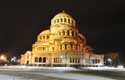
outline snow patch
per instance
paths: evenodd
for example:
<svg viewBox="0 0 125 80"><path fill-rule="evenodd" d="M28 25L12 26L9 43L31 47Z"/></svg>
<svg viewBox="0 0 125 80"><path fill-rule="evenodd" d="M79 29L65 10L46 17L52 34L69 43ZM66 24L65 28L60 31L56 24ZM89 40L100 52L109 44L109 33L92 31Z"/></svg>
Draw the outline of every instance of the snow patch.
<svg viewBox="0 0 125 80"><path fill-rule="evenodd" d="M41 70L56 70L59 71L57 70L62 71L73 71L80 70L72 67L49 67L35 66L28 66L22 65L24 66L20 65L22 66L0 66L0 69L6 70L10 70L23 71L33 71L38 70L36 71Z"/></svg>
<svg viewBox="0 0 125 80"><path fill-rule="evenodd" d="M82 67L80 68L85 69L96 70L100 70L111 71L125 71L125 68L123 66L113 67L103 66L105 67Z"/></svg>

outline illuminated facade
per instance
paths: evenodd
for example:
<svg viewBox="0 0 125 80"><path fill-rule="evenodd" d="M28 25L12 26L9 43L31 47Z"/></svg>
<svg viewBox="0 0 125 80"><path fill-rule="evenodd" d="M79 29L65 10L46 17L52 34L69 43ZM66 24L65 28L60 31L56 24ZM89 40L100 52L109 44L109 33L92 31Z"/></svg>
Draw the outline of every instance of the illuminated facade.
<svg viewBox="0 0 125 80"><path fill-rule="evenodd" d="M101 66L105 63L103 63L103 59L104 55L98 55L93 53L92 48L91 48L86 44L86 40L85 36L78 32L80 31L77 29L76 22L70 15L64 12L60 12L62 13L59 13L55 16L54 17L51 21L50 29L42 31L37 37L37 41L32 45L32 51L28 51L24 54L21 57L21 64L35 65L52 66Z"/></svg>

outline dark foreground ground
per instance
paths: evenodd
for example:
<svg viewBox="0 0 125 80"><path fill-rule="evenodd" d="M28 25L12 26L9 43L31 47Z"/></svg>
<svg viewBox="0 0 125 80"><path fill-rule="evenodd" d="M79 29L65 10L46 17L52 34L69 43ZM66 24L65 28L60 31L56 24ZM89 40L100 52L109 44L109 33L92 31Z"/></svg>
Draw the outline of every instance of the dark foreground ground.
<svg viewBox="0 0 125 80"><path fill-rule="evenodd" d="M103 71L89 70L85 70L83 71L69 71L69 73L74 73L83 74L94 75L99 76L106 77L118 80L125 80L125 71Z"/></svg>
<svg viewBox="0 0 125 80"><path fill-rule="evenodd" d="M68 80L70 79L57 78L53 77L43 76L38 74L34 74L38 72L23 71L24 72L20 71L10 71L0 70L0 75L7 75L15 77L13 76L18 77L22 78L20 79L13 78L13 80ZM2 79L0 79L0 80L4 80ZM8 80L8 79L7 78L7 80Z"/></svg>
<svg viewBox="0 0 125 80"><path fill-rule="evenodd" d="M88 80L96 80L100 79L97 77L97 79L92 79L88 77L88 79L86 78L87 79L84 78L88 75L92 75L89 77L94 76L96 76L108 78L113 80L125 80L125 71L106 71L102 70L104 71L98 70L92 70L82 69L74 71L60 71L59 69L59 71L44 69L37 69L31 70L23 69L25 70L21 69L23 70L17 69L5 69L5 71L3 67L3 70L1 67L0 71L0 75L7 75L19 77L25 78L20 80L76 80L78 79L66 79L65 77L63 78L48 76L45 75L48 74L52 75L54 74L58 74L58 76L60 75L64 76L65 73L65 76L73 74L75 75L70 77L72 77L76 78L73 76L77 75L76 76L79 74L82 75L82 79L80 77L78 80L86 80L86 79ZM17 80L19 79L15 79L13 80ZM0 79L0 80L4 80L2 79ZM51 74L49 73L53 73ZM104 78L103 80L105 80Z"/></svg>

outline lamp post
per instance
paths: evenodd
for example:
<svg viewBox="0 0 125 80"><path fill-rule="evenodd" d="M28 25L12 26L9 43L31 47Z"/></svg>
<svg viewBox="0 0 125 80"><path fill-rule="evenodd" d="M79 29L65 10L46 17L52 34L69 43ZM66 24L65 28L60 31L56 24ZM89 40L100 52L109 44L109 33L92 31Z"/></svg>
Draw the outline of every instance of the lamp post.
<svg viewBox="0 0 125 80"><path fill-rule="evenodd" d="M109 66L112 66L112 59L110 58L107 59Z"/></svg>
<svg viewBox="0 0 125 80"><path fill-rule="evenodd" d="M5 61L7 61L7 57L5 55L1 55L0 58L0 60Z"/></svg>
<svg viewBox="0 0 125 80"><path fill-rule="evenodd" d="M0 55L0 60L1 64L3 64L7 63L7 57L4 55Z"/></svg>

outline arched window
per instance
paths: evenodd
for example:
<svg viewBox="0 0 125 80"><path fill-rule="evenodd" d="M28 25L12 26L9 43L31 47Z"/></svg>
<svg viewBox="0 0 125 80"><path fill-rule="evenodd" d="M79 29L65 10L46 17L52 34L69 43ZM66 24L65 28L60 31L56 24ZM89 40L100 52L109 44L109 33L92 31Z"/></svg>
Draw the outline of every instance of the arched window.
<svg viewBox="0 0 125 80"><path fill-rule="evenodd" d="M59 32L59 36L61 36L61 32Z"/></svg>
<svg viewBox="0 0 125 80"><path fill-rule="evenodd" d="M76 50L76 44L73 44L73 48L71 49Z"/></svg>
<svg viewBox="0 0 125 80"><path fill-rule="evenodd" d="M47 34L47 39L49 39L49 36Z"/></svg>
<svg viewBox="0 0 125 80"><path fill-rule="evenodd" d="M66 22L66 18L64 18L64 22Z"/></svg>
<svg viewBox="0 0 125 80"><path fill-rule="evenodd" d="M57 19L57 22L59 22L59 19Z"/></svg>
<svg viewBox="0 0 125 80"><path fill-rule="evenodd" d="M62 50L62 45L60 45L60 50Z"/></svg>
<svg viewBox="0 0 125 80"><path fill-rule="evenodd" d="M71 50L71 45L69 43L67 46L68 50Z"/></svg>
<svg viewBox="0 0 125 80"><path fill-rule="evenodd" d="M63 19L61 17L60 21L63 22Z"/></svg>
<svg viewBox="0 0 125 80"><path fill-rule="evenodd" d="M54 51L54 47L52 47L52 51Z"/></svg>
<svg viewBox="0 0 125 80"><path fill-rule="evenodd" d="M78 63L80 63L80 58L78 58Z"/></svg>
<svg viewBox="0 0 125 80"><path fill-rule="evenodd" d="M70 19L68 19L68 23L70 23Z"/></svg>
<svg viewBox="0 0 125 80"><path fill-rule="evenodd" d="M42 49L44 52L46 48L44 47L42 47Z"/></svg>
<svg viewBox="0 0 125 80"><path fill-rule="evenodd" d="M62 58L59 58L59 63L62 63Z"/></svg>
<svg viewBox="0 0 125 80"><path fill-rule="evenodd" d="M72 31L72 36L74 36L74 31Z"/></svg>
<svg viewBox="0 0 125 80"><path fill-rule="evenodd" d="M40 56L39 61L40 62L42 62L42 58Z"/></svg>
<svg viewBox="0 0 125 80"><path fill-rule="evenodd" d="M41 35L40 37L40 41L42 39Z"/></svg>
<svg viewBox="0 0 125 80"><path fill-rule="evenodd" d="M46 61L46 57L43 58L43 63L47 62Z"/></svg>
<svg viewBox="0 0 125 80"><path fill-rule="evenodd" d="M72 63L72 58L70 58L70 63Z"/></svg>
<svg viewBox="0 0 125 80"><path fill-rule="evenodd" d="M35 58L35 62L38 62L38 58L36 56Z"/></svg>
<svg viewBox="0 0 125 80"><path fill-rule="evenodd" d="M71 22L73 25L73 20Z"/></svg>
<svg viewBox="0 0 125 80"><path fill-rule="evenodd" d="M65 44L65 50L67 50L67 44Z"/></svg>
<svg viewBox="0 0 125 80"><path fill-rule="evenodd" d="M98 58L98 63L100 63L100 60Z"/></svg>
<svg viewBox="0 0 125 80"><path fill-rule="evenodd" d="M98 63L97 59L95 59L95 63Z"/></svg>
<svg viewBox="0 0 125 80"><path fill-rule="evenodd" d="M75 63L75 59L73 57L72 62L73 63Z"/></svg>
<svg viewBox="0 0 125 80"><path fill-rule="evenodd" d="M56 58L54 58L54 63L56 63Z"/></svg>
<svg viewBox="0 0 125 80"><path fill-rule="evenodd" d="M54 23L56 23L56 20L54 20Z"/></svg>
<svg viewBox="0 0 125 80"><path fill-rule="evenodd" d="M76 31L75 36L77 36L78 35Z"/></svg>
<svg viewBox="0 0 125 80"><path fill-rule="evenodd" d="M76 45L76 50L80 49L79 48L79 45L77 43Z"/></svg>
<svg viewBox="0 0 125 80"><path fill-rule="evenodd" d="M73 47L73 46L71 43L71 51Z"/></svg>
<svg viewBox="0 0 125 80"><path fill-rule="evenodd" d="M63 35L65 35L65 31L62 31Z"/></svg>
<svg viewBox="0 0 125 80"><path fill-rule="evenodd" d="M43 36L43 39L45 39L45 36Z"/></svg>
<svg viewBox="0 0 125 80"><path fill-rule="evenodd" d="M68 29L67 34L67 36L69 36L69 32L70 33Z"/></svg>
<svg viewBox="0 0 125 80"><path fill-rule="evenodd" d="M93 65L95 62L95 60L93 58L92 61Z"/></svg>

